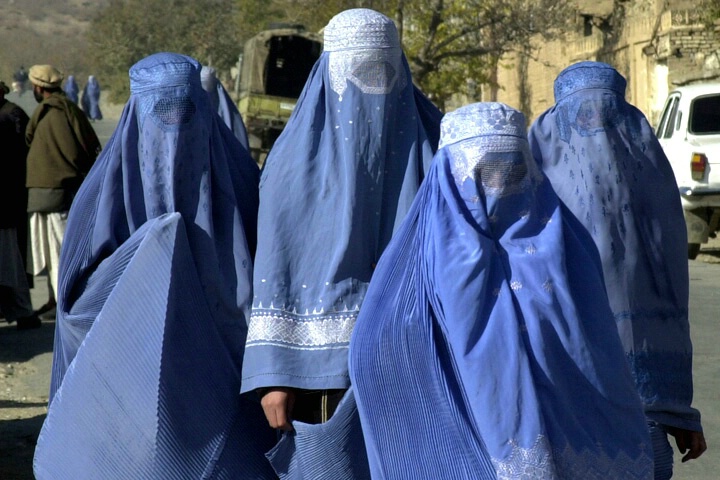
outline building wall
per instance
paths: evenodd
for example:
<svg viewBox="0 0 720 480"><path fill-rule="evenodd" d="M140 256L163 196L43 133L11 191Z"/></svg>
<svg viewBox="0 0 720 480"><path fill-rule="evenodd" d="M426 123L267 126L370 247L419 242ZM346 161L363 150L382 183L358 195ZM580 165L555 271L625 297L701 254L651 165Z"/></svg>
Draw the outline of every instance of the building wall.
<svg viewBox="0 0 720 480"><path fill-rule="evenodd" d="M604 61L614 66L628 81L626 98L644 112L650 121L654 123L672 86L720 77L720 21L713 25L703 25L697 12L689 10L686 0L616 0L614 4L600 3L589 13L590 6L580 5L577 28L562 42L535 44L534 58L514 56L503 57L497 76L500 88L497 94L497 100L521 109L531 121L554 104L553 87L554 79L561 70L577 61L588 60ZM489 100L486 88L482 90L482 100ZM592 21L591 29L582 23Z"/></svg>

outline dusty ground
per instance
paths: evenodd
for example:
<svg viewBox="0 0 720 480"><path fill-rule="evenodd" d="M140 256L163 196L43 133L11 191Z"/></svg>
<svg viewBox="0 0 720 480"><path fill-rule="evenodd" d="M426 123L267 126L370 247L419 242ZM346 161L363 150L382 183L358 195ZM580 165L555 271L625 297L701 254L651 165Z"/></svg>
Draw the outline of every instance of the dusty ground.
<svg viewBox="0 0 720 480"><path fill-rule="evenodd" d="M55 320L45 321L40 329L25 331L17 331L14 325L9 325L2 319L0 326L0 480L20 480L33 479L32 470L32 457L37 437L47 411L49 380ZM47 300L46 277L37 277L35 282L38 288L33 289L33 303L36 309Z"/></svg>
<svg viewBox="0 0 720 480"><path fill-rule="evenodd" d="M0 325L0 480L32 480L32 458L37 438L47 411L48 392L54 330L54 321L45 320L41 329L20 332L3 321ZM716 240L701 251L697 261L709 263L720 263L720 241ZM43 304L47 298L46 277L36 277L35 287L32 291L33 303L36 308Z"/></svg>

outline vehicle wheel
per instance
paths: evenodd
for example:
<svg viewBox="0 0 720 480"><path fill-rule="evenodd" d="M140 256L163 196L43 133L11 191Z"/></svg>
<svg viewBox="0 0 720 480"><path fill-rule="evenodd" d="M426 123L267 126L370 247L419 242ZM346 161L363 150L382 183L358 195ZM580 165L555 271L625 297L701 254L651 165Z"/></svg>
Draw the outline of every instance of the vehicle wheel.
<svg viewBox="0 0 720 480"><path fill-rule="evenodd" d="M692 260L696 259L697 255L699 254L700 248L700 244L698 243L689 243L688 246L688 259Z"/></svg>

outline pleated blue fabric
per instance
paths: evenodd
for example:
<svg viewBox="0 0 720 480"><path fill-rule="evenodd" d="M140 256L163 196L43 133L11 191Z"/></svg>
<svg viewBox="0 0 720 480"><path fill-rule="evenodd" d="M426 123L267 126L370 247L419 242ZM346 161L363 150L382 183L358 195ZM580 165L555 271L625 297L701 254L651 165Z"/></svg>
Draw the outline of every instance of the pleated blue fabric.
<svg viewBox="0 0 720 480"><path fill-rule="evenodd" d="M648 418L660 424L701 432L700 413L693 408L692 353L688 316L689 286L686 232L678 189L671 167L644 114L624 100L626 81L612 66L598 62L580 62L565 69L555 81L555 105L538 117L530 129L529 138L533 154L561 199L590 233L600 253L606 288L621 340Z"/></svg>
<svg viewBox="0 0 720 480"><path fill-rule="evenodd" d="M88 81L83 90L81 100L81 107L90 120L100 120L103 118L100 106L100 97L101 89L98 81L93 75L89 75Z"/></svg>
<svg viewBox="0 0 720 480"><path fill-rule="evenodd" d="M207 91L210 97L212 106L216 109L218 114L240 142L246 150L249 148L248 138L246 128L242 119L241 115L229 94L220 81L217 79L215 69L208 66L203 66L201 72L201 80L203 88Z"/></svg>
<svg viewBox="0 0 720 480"><path fill-rule="evenodd" d="M286 386L304 389L347 389L350 385L347 370L347 351L352 329L377 260L411 205L438 143L440 113L412 83L409 68L401 49L395 25L390 18L369 9L351 9L336 15L324 29L324 50L311 73L289 122L269 153L261 176L258 230L264 241L258 246L254 276L254 296L243 369L243 390L274 386Z"/></svg>
<svg viewBox="0 0 720 480"><path fill-rule="evenodd" d="M350 349L350 370L373 479L451 478L456 479L652 479L651 446L643 412L626 363L604 289L600 261L590 235L559 200L533 160L527 142L524 115L500 103L480 103L461 108L444 116L439 150L408 216L381 258L371 282L353 334Z"/></svg>
<svg viewBox="0 0 720 480"><path fill-rule="evenodd" d="M78 103L79 87L73 75L68 75L65 82L63 89L67 97L73 102L77 104Z"/></svg>
<svg viewBox="0 0 720 480"><path fill-rule="evenodd" d="M333 415L327 422L319 424L309 424L297 421L293 422L294 431L283 435L277 444L267 455L280 479L305 480L316 480L369 479L370 475L359 416L352 387L345 395Z"/></svg>
<svg viewBox="0 0 720 480"><path fill-rule="evenodd" d="M34 469L37 479L194 479L201 478L270 479L277 478L264 454L276 443L276 433L268 427L257 397L239 395L243 352L251 301L252 255L255 240L259 171L254 161L216 114L200 84L200 66L195 60L178 54L160 53L141 60L130 69L131 96L116 130L73 201L61 255L56 329L49 409L35 449Z"/></svg>

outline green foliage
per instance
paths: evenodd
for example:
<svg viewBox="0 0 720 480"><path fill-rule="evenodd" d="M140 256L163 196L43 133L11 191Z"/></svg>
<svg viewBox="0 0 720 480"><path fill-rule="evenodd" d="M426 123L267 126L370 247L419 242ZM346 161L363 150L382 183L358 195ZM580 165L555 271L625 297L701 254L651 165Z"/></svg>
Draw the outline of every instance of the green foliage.
<svg viewBox="0 0 720 480"><path fill-rule="evenodd" d="M717 0L702 0L699 6L703 20L707 25L712 26L716 21L720 21L720 2Z"/></svg>
<svg viewBox="0 0 720 480"><path fill-rule="evenodd" d="M349 8L366 7L381 11L396 20L415 82L441 106L452 94L467 91L469 78L477 84L491 83L499 59L507 52L527 50L531 38L537 36L547 39L556 38L574 12L568 0L110 0L109 5L92 23L88 35L93 63L96 71L112 91L113 100L122 101L127 98L129 87L127 72L130 66L147 55L160 51L174 51L192 56L221 70L234 65L245 41L274 22L298 23L313 31L320 31L334 15Z"/></svg>
<svg viewBox="0 0 720 480"><path fill-rule="evenodd" d="M241 38L243 43L248 39L263 30L267 29L270 23L288 21L282 2L271 0L236 0L236 13L239 30L238 32Z"/></svg>
<svg viewBox="0 0 720 480"><path fill-rule="evenodd" d="M97 73L109 88L111 101L124 102L129 94L128 69L139 60L151 54L162 51L170 51L189 55L201 62L219 68L227 68L236 62L242 43L235 0L111 0L108 5L91 23L87 36L90 47L91 59Z"/></svg>

